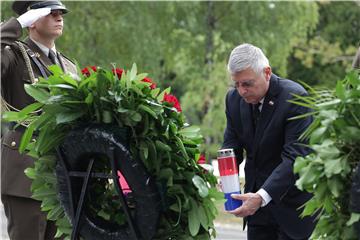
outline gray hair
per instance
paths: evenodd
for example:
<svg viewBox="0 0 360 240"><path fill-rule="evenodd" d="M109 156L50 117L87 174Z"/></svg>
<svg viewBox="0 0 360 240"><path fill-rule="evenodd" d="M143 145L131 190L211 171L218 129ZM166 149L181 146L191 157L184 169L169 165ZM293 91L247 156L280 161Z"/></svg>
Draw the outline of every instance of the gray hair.
<svg viewBox="0 0 360 240"><path fill-rule="evenodd" d="M229 58L228 65L228 70L230 74L234 74L240 72L249 68L253 70L255 73L260 74L262 73L264 68L270 66L269 61L260 48L250 44L244 43L234 48L231 53Z"/></svg>

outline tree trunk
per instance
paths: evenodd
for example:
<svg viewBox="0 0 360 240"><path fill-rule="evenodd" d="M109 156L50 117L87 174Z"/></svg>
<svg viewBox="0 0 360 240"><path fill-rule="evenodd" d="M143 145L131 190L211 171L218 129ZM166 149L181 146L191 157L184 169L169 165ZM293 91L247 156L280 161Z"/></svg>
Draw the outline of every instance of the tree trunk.
<svg viewBox="0 0 360 240"><path fill-rule="evenodd" d="M206 75L208 75L211 69L213 61L214 41L214 35L216 20L214 10L214 2L212 1L207 1L206 22L206 40L205 63L207 67Z"/></svg>

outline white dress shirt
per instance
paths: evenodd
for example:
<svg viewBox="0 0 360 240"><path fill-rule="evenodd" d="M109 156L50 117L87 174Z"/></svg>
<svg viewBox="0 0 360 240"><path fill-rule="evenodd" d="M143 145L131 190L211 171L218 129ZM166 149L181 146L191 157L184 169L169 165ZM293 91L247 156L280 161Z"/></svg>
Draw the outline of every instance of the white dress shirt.
<svg viewBox="0 0 360 240"><path fill-rule="evenodd" d="M50 50L49 48L42 44L38 42L33 39L31 39L43 52L46 56L49 56L49 50ZM57 53L56 49L55 44L51 49L56 55Z"/></svg>

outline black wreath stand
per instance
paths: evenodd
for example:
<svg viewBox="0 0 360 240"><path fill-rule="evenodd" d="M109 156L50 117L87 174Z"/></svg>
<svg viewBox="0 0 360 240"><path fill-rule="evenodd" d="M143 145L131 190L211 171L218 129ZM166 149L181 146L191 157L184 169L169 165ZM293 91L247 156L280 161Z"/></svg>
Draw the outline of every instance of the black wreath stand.
<svg viewBox="0 0 360 240"><path fill-rule="evenodd" d="M59 191L60 201L73 226L71 237L72 240L79 240L80 236L90 240L100 239L103 240L123 240L127 239L142 240L152 239L156 233L161 207L160 198L155 181L147 172L141 161L132 158L128 150L127 142L129 141L126 132L116 126L102 125L91 125L73 130L68 134L61 145L56 149L58 161L56 169L56 173L59 185ZM109 230L99 225L97 220L89 217L84 209L86 205L86 197L89 193L89 183L95 179L112 180L119 198L119 202L125 215L127 225L122 225L115 229ZM126 197L123 192L117 174L118 170L122 173L132 190L135 204L135 213L130 210ZM107 166L110 166L111 173L99 172L95 172L94 166L100 159L104 160L105 157ZM113 224L104 222L106 226Z"/></svg>
<svg viewBox="0 0 360 240"><path fill-rule="evenodd" d="M86 172L76 171L69 171L66 166L65 160L62 152L58 147L57 151L59 162L65 170L64 173L67 180L68 191L69 191L70 208L73 225L73 230L71 236L71 240L79 240L79 223L83 208L85 197L88 187L90 177L95 178L110 179L112 178L115 184L115 187L120 197L121 205L126 217L126 219L130 227L131 231L132 238L135 240L139 240L139 233L135 227L134 222L130 214L130 211L118 180L118 176L116 174L117 170L115 169L116 161L118 160L113 157L110 159L112 170L112 175L97 172L93 172L93 165L96 158L91 157ZM72 177L77 178L82 178L83 182L80 196L78 201L74 201L74 198L72 194L71 179ZM108 150L113 153L110 155L114 156L114 148Z"/></svg>

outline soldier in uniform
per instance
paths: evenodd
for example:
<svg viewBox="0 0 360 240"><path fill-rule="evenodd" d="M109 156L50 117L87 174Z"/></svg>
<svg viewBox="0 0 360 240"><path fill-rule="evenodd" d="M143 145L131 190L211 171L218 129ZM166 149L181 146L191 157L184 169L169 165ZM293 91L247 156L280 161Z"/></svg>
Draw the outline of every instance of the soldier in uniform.
<svg viewBox="0 0 360 240"><path fill-rule="evenodd" d="M34 102L34 100L24 91L24 84L30 84L36 82L40 76L46 78L52 73L46 67L55 64L59 65L65 73L71 73L76 74L77 70L75 65L55 48L55 40L62 35L63 25L63 14L69 12L60 1L15 1L12 5L13 9L20 17L10 19L1 25L1 84L2 106L8 110L17 111ZM1 197L8 222L8 232L11 240L27 240L54 239L56 228L53 222L46 220L46 214L40 211L40 202L32 199L30 190L31 182L24 174L24 170L33 165L33 159L18 152L20 140L26 126L14 127L15 123L10 123L2 137L1 176ZM19 40L25 27L28 31L28 37L23 41Z"/></svg>

